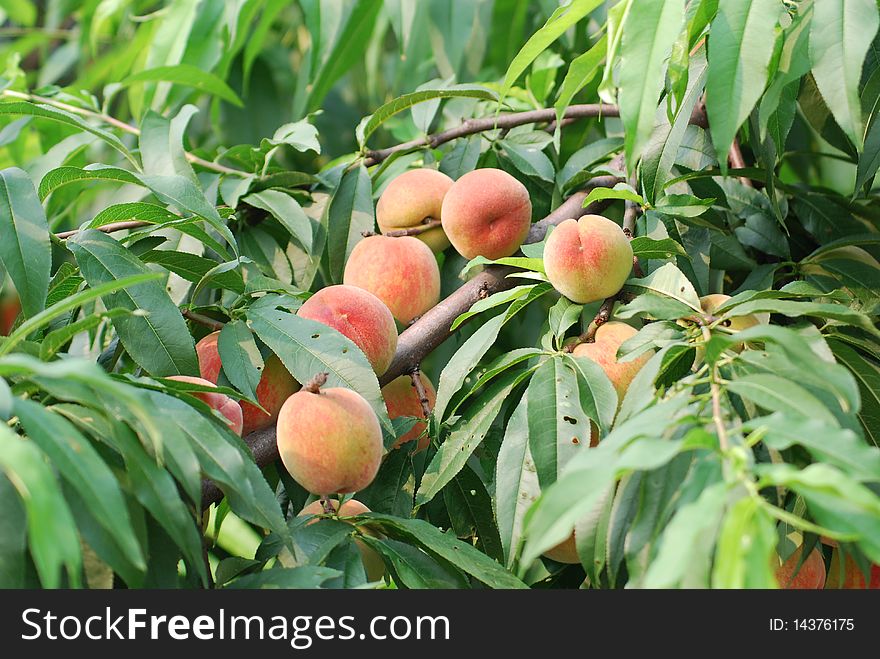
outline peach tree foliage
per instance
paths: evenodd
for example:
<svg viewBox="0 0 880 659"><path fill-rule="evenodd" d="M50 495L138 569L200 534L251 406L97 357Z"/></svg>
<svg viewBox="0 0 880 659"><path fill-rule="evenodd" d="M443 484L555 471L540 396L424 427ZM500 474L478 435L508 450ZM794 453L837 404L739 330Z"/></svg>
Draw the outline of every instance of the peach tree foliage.
<svg viewBox="0 0 880 659"><path fill-rule="evenodd" d="M880 246L875 178L880 160L880 70L876 0L573 0L569 3L474 0L406 2L300 0L44 3L23 0L0 7L0 263L22 309L0 351L0 584L7 586L356 587L368 580L355 539L378 552L395 587L762 587L775 585L774 566L800 546L805 557L826 535L863 568L880 561ZM427 451L390 450L372 484L356 496L373 511L345 521L296 517L311 498L277 465L259 463L256 434L239 438L174 375L198 375L195 341L221 325L222 393L253 403L262 368L273 352L300 383L318 372L364 396L381 420L386 448L414 422L388 419L376 375L364 355L344 336L294 314L310 293L341 281L346 261L364 231L375 230L375 202L390 179L417 165L436 168L455 179L476 168L499 167L526 184L536 223L585 187L611 220L634 223L632 246L640 268L613 299L580 306L555 293L543 270L543 242L528 241L504 272L480 258L468 263L450 248L439 255L444 299L485 268L515 279L447 319L422 318L404 332L428 342L452 323L453 336L417 359L437 388ZM619 360L650 357L620 401L603 369L565 349L601 312L640 329L620 347ZM561 564L541 555L573 533L580 564ZM498 130L491 118L542 108L541 119ZM734 296L705 320L698 297L721 292ZM770 321L732 334L730 317L769 313ZM447 140L434 137L488 117L489 122ZM578 115L575 108L602 102L609 111ZM589 449L590 425L598 427L599 445Z"/></svg>

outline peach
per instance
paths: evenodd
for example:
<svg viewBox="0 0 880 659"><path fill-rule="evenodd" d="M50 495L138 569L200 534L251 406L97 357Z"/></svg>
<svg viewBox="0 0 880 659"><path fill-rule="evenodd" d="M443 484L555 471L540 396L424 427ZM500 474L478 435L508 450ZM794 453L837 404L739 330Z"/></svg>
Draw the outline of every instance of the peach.
<svg viewBox="0 0 880 659"><path fill-rule="evenodd" d="M769 313L760 313L756 314L750 314L745 316L731 317L727 326L731 331L741 331L750 328L759 324L765 324L769 323ZM701 306L704 312L711 315L714 314L715 310L732 297L724 294L711 294L700 297Z"/></svg>
<svg viewBox="0 0 880 659"><path fill-rule="evenodd" d="M347 285L334 285L320 290L307 300L296 313L300 316L319 322L338 331L350 339L362 350L378 376L385 372L393 359L396 349L398 336L394 318L386 305L374 295L363 289Z"/></svg>
<svg viewBox="0 0 880 659"><path fill-rule="evenodd" d="M431 249L423 242L413 237L391 237L376 235L365 238L355 246L345 266L343 283L369 291L381 300L388 307L395 319L405 325L438 304L440 293L440 274L437 262Z"/></svg>
<svg viewBox="0 0 880 659"><path fill-rule="evenodd" d="M326 381L326 374L320 374L298 392L290 396L281 408L277 421L277 444L282 462L294 480L310 492L321 495L355 492L368 486L376 476L383 454L383 441L379 420L367 401L359 394L349 389L336 387L319 389Z"/></svg>
<svg viewBox="0 0 880 659"><path fill-rule="evenodd" d="M5 336L10 333L21 310L20 299L16 293L8 294L4 292L0 297L0 336Z"/></svg>
<svg viewBox="0 0 880 659"><path fill-rule="evenodd" d="M825 585L825 589L880 589L880 565L872 564L867 583L864 575L854 558L850 555L844 556L836 546L833 551L828 573L828 577Z"/></svg>
<svg viewBox="0 0 880 659"><path fill-rule="evenodd" d="M409 417L424 418L422 403L410 375L404 375L393 380L382 388L382 392L390 418ZM397 448L406 443L419 438L417 447L418 451L424 450L430 443L430 437L423 434L427 426L426 422L417 422L412 428L395 442L392 448ZM433 410L436 398L436 393L434 387L428 378L423 373L419 372L419 379L424 389L428 402L428 409Z"/></svg>
<svg viewBox="0 0 880 659"><path fill-rule="evenodd" d="M366 574L369 581L376 581L381 580L385 572L385 565L380 555L362 541L356 538L355 542L361 554ZM340 508L338 500L333 499L327 499L329 504L339 517L349 517L371 512L369 508L355 499L349 499ZM315 515L325 514L326 512L320 500L318 500L304 507L298 516ZM367 531L364 532L373 537L380 537L375 533ZM311 524L318 520L312 520L306 524Z"/></svg>
<svg viewBox="0 0 880 659"><path fill-rule="evenodd" d="M612 321L599 326L595 334L593 342L577 344L572 353L575 357L586 357L597 363L607 375L615 389L620 403L625 395L629 385L642 367L650 360L652 353L647 352L630 361L618 362L617 357L617 351L623 343L637 333L636 329L622 322Z"/></svg>
<svg viewBox="0 0 880 659"><path fill-rule="evenodd" d="M804 562L799 566L802 547L798 547L790 557L775 568L775 575L780 588L787 589L822 589L826 579L826 569L822 555L818 548L814 548Z"/></svg>
<svg viewBox="0 0 880 659"><path fill-rule="evenodd" d="M453 184L453 180L437 170L422 168L407 171L394 178L385 188L380 197L376 207L376 221L382 233L419 228L429 221L440 221L442 203L446 193ZM425 242L436 254L449 247L450 243L441 226L436 226L420 233L415 237Z"/></svg>
<svg viewBox="0 0 880 659"><path fill-rule="evenodd" d="M441 211L442 226L450 242L463 257L470 259L480 256L494 260L514 254L527 237L531 223L531 202L526 187L514 177L500 169L484 168L466 173L453 184L444 198Z"/></svg>
<svg viewBox="0 0 880 659"><path fill-rule="evenodd" d="M224 416L231 430L241 437L243 426L243 413L239 403L222 393L192 391L187 393L200 400ZM171 376L166 379L209 387L216 387L216 384L203 378L191 376Z"/></svg>
<svg viewBox="0 0 880 659"><path fill-rule="evenodd" d="M547 239L544 250L544 267L548 278L556 290L574 302L584 304L601 300L614 295L620 290L631 273L633 262L633 252L628 238L619 225L611 220L599 215L586 215L577 220L569 219L559 224Z"/></svg>
<svg viewBox="0 0 880 659"><path fill-rule="evenodd" d="M256 390L257 400L266 411L246 401L240 401L243 417L243 435L271 426L275 420L281 407L287 398L299 389L300 385L290 374L277 356L271 355L264 363L263 371ZM196 345L201 377L215 384L218 382L221 367L218 347L219 331L203 337Z"/></svg>
<svg viewBox="0 0 880 659"><path fill-rule="evenodd" d="M566 540L543 553L544 556L560 563L573 564L580 564L581 562L577 554L576 543L574 531Z"/></svg>

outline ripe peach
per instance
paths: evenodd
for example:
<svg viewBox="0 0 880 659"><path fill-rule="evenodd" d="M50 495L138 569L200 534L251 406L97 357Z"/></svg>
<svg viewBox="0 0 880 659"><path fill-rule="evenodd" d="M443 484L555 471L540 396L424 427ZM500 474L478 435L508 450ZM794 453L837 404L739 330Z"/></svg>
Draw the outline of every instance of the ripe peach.
<svg viewBox="0 0 880 659"><path fill-rule="evenodd" d="M320 290L305 302L297 312L299 316L320 322L338 331L353 341L364 353L377 375L381 376L386 371L394 356L397 344L397 330L393 316L386 305L374 295L363 289L347 285L334 285Z"/></svg>
<svg viewBox="0 0 880 659"><path fill-rule="evenodd" d="M437 170L424 168L409 170L394 178L385 188L376 206L376 221L382 233L416 228L423 225L426 221L440 221L443 198L453 184L453 180ZM437 254L451 245L440 225L418 234L417 238L423 241Z"/></svg>
<svg viewBox="0 0 880 659"><path fill-rule="evenodd" d="M362 541L356 538L355 542L361 554L365 569L366 575L369 581L376 581L381 580L385 572L385 565L380 555ZM347 500L340 508L338 500L328 498L328 502L334 511L341 517L349 517L371 512L369 508L355 499ZM315 515L325 514L325 511L320 499L304 507L298 516ZM372 532L366 531L364 532L373 537L380 537ZM312 520L306 524L311 524L318 520Z"/></svg>
<svg viewBox="0 0 880 659"><path fill-rule="evenodd" d="M548 279L558 291L574 302L582 304L598 301L616 294L620 290L631 273L633 262L633 252L628 238L619 225L611 220L599 215L586 215L577 220L569 219L560 223L547 239L544 251L544 266Z"/></svg>
<svg viewBox="0 0 880 659"><path fill-rule="evenodd" d="M10 333L21 310L20 298L15 293L7 294L5 291L0 297L0 336L5 336Z"/></svg>
<svg viewBox="0 0 880 659"><path fill-rule="evenodd" d="M292 377L277 356L273 355L264 361L264 369L256 389L257 399L266 412L246 401L240 401L243 417L243 434L247 434L270 426L277 418L278 412L286 399L300 388L300 384ZM196 345L201 376L214 384L218 381L221 368L218 346L219 331L203 337Z"/></svg>
<svg viewBox="0 0 880 659"><path fill-rule="evenodd" d="M802 549L800 546L790 557L779 565L778 561L774 571L780 588L787 589L822 589L826 579L826 569L822 555L818 548L814 548L804 562L799 566Z"/></svg>
<svg viewBox="0 0 880 659"><path fill-rule="evenodd" d="M577 553L575 536L573 532L566 540L543 553L544 556L558 562L569 564L577 564L581 563Z"/></svg>
<svg viewBox="0 0 880 659"><path fill-rule="evenodd" d="M343 283L369 291L384 302L398 322L406 324L436 305L440 295L440 276L438 264L431 249L423 242L413 237L391 237L376 235L365 238L355 246L345 266Z"/></svg>
<svg viewBox="0 0 880 659"><path fill-rule="evenodd" d="M482 256L494 260L514 254L527 236L531 223L531 203L527 189L514 177L500 169L484 168L466 173L453 184L443 200L441 215L442 226L450 242L461 255L468 259Z"/></svg>
<svg viewBox="0 0 880 659"><path fill-rule="evenodd" d="M393 380L382 388L382 392L390 418L394 419L402 416L424 418L421 401L410 376L404 375ZM417 447L418 451L424 450L430 443L430 438L426 435L422 436L427 424L423 422L417 422L413 428L396 441L393 448L397 448L406 443L420 437ZM428 401L428 409L433 410L436 398L436 393L434 387L428 378L420 372L419 377Z"/></svg>
<svg viewBox="0 0 880 659"><path fill-rule="evenodd" d="M765 324L769 323L769 313L759 313L743 316L730 318L728 326L730 330L737 331L741 331L750 328L759 324ZM700 301L703 311L708 314L714 314L715 310L732 297L724 294L710 294L701 297Z"/></svg>
<svg viewBox="0 0 880 659"><path fill-rule="evenodd" d="M652 352L647 352L630 361L618 362L617 357L617 351L624 342L636 334L637 330L623 322L611 321L600 326L595 333L594 342L590 343L581 343L574 348L572 354L577 357L587 357L600 365L617 391L619 402L623 399L630 384L638 372L650 359Z"/></svg>
<svg viewBox="0 0 880 659"><path fill-rule="evenodd" d="M376 476L383 454L382 434L378 418L368 403L360 394L345 388L319 388L326 380L326 374L322 374L298 392L289 397L280 410L277 422L277 444L282 462L292 477L309 492L320 495L355 492L368 486Z"/></svg>
<svg viewBox="0 0 880 659"><path fill-rule="evenodd" d="M238 435L242 436L243 420L243 413L239 403L224 394L198 391L187 392L221 414L226 418L230 429ZM172 376L166 379L209 387L216 387L215 384L203 378L190 376Z"/></svg>
<svg viewBox="0 0 880 659"><path fill-rule="evenodd" d="M828 573L828 577L825 585L825 589L880 589L880 565L874 564L871 567L867 584L863 573L854 559L851 555L844 556L836 546L833 551Z"/></svg>

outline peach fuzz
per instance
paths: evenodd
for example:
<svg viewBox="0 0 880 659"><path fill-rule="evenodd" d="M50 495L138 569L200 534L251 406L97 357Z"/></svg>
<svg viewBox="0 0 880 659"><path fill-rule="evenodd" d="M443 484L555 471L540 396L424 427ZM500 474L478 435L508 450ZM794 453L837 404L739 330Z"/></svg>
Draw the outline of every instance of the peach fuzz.
<svg viewBox="0 0 880 659"><path fill-rule="evenodd" d="M282 462L294 480L311 493L320 495L355 492L368 486L376 476L383 454L382 432L377 416L365 399L359 394L349 389L335 387L319 389L325 377L315 380L298 392L289 397L280 410L277 422L277 444Z"/></svg>
<svg viewBox="0 0 880 659"><path fill-rule="evenodd" d="M419 396L410 376L404 375L393 380L381 389L390 418L409 417L425 418ZM412 428L395 442L393 448L397 448L406 443L419 438L417 451L424 450L430 443L430 437L422 434L427 426L426 422L417 422ZM436 399L436 391L430 380L420 371L419 377L428 401L428 409L433 410Z"/></svg>
<svg viewBox="0 0 880 659"><path fill-rule="evenodd" d="M442 226L451 244L464 258L471 259L480 256L494 260L514 254L527 237L531 223L531 202L526 187L515 178L503 170L492 168L483 168L466 173L454 183L444 198L441 213Z"/></svg>
<svg viewBox="0 0 880 659"><path fill-rule="evenodd" d="M822 555L818 548L814 548L804 562L799 566L802 547L798 547L790 557L775 568L775 574L779 587L783 589L822 589L826 580L826 569Z"/></svg>
<svg viewBox="0 0 880 659"><path fill-rule="evenodd" d="M569 219L559 224L547 239L544 250L544 265L547 276L554 288L573 302L584 304L601 300L616 294L621 288L631 273L633 262L633 252L628 238L619 225L601 215L586 215L577 220Z"/></svg>
<svg viewBox="0 0 880 659"><path fill-rule="evenodd" d="M243 431L243 416L242 409L239 403L224 394L198 391L185 392L200 400L225 417L230 428L237 435L241 436ZM167 379L181 382L209 387L216 387L216 384L198 376L169 376Z"/></svg>
<svg viewBox="0 0 880 659"><path fill-rule="evenodd" d="M383 190L376 207L376 221L382 233L416 228L431 220L440 222L442 203L445 195L453 184L453 180L437 170L424 168L409 170L394 178ZM418 234L417 238L425 243L436 253L445 250L450 244L441 226L437 226Z"/></svg>
<svg viewBox="0 0 880 659"><path fill-rule="evenodd" d="M342 283L363 289L378 297L389 309L396 320L403 324L407 324L439 303L440 291L440 274L438 264L432 251L425 243L413 237L391 237L376 235L361 240L354 248L346 264Z"/></svg>
<svg viewBox="0 0 880 659"><path fill-rule="evenodd" d="M287 398L299 389L300 385L290 374L277 356L271 355L264 363L263 371L256 390L257 400L266 412L246 401L240 401L243 417L243 435L271 426L275 420L281 407ZM219 331L203 337L196 345L201 376L216 385L222 367L218 347Z"/></svg>
<svg viewBox="0 0 880 659"><path fill-rule="evenodd" d="M372 582L382 579L385 572L385 565L380 555L361 540L354 538L360 552L368 580ZM330 506L340 518L349 517L371 512L369 508L355 499L350 499L339 506L339 502L334 499L327 499ZM326 513L320 500L311 503L303 508L298 517L309 515L321 515ZM380 537L373 532L365 531L365 533L373 537ZM311 524L318 520L310 520L307 524Z"/></svg>
<svg viewBox="0 0 880 659"><path fill-rule="evenodd" d="M319 322L340 332L357 345L365 355L376 373L379 377L386 371L392 360L396 350L398 337L394 318L386 305L374 295L363 289L347 285L336 285L321 289L306 301L297 312L298 316Z"/></svg>

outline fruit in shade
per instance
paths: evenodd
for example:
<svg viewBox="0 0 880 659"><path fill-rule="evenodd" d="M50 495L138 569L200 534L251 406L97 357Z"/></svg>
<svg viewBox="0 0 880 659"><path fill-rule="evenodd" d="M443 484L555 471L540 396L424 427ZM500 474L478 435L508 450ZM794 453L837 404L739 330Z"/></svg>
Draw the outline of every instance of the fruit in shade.
<svg viewBox="0 0 880 659"><path fill-rule="evenodd" d="M758 313L734 317L730 318L728 328L734 331L741 331L760 324L765 324L769 323L769 313ZM724 294L710 294L701 297L700 301L703 311L708 314L714 314L715 310L732 297Z"/></svg>
<svg viewBox="0 0 880 659"><path fill-rule="evenodd" d="M376 221L382 233L416 228L424 225L426 220L440 221L442 203L446 193L453 184L453 180L437 170L424 168L409 170L394 178L385 188L380 197L376 207ZM440 225L417 234L418 239L424 242L435 252L440 252L451 245Z"/></svg>
<svg viewBox="0 0 880 659"><path fill-rule="evenodd" d="M222 393L195 391L186 392L200 400L225 417L231 430L241 437L243 430L243 414L240 404L236 401ZM203 378L191 376L171 376L166 379L209 387L216 387L215 384Z"/></svg>
<svg viewBox="0 0 880 659"><path fill-rule="evenodd" d="M572 352L572 356L589 358L600 366L608 377L617 392L619 406L622 402L630 384L640 370L651 358L653 351L645 352L632 360L623 362L618 361L617 355L618 350L623 343L637 333L636 329L622 322L610 321L598 327L592 343L579 343ZM591 433L590 446L597 446L599 439L598 428L591 423Z"/></svg>
<svg viewBox="0 0 880 659"><path fill-rule="evenodd" d="M383 302L399 322L407 324L436 305L440 296L440 272L435 256L425 243L413 237L391 237L376 235L361 240L354 248L346 264L342 283L369 291Z"/></svg>
<svg viewBox="0 0 880 659"><path fill-rule="evenodd" d="M393 380L382 388L382 394L385 401L389 416L392 420L401 417L416 417L423 418L424 414L419 396L410 376L404 375ZM395 442L393 448L397 448L406 443L419 438L417 450L424 450L430 443L430 437L422 434L426 427L426 422L417 422L412 428ZM436 399L436 393L434 387L428 378L420 371L418 376L425 391L429 409L433 410Z"/></svg>
<svg viewBox="0 0 880 659"><path fill-rule="evenodd" d="M514 177L500 169L484 168L466 173L453 184L444 197L441 214L442 226L451 244L464 258L471 259L481 256L494 260L514 254L527 237L531 223L531 203L527 189Z"/></svg>
<svg viewBox="0 0 880 659"><path fill-rule="evenodd" d="M0 297L0 336L5 336L10 333L21 310L21 306L20 301L17 295L13 293L11 294L3 293Z"/></svg>
<svg viewBox="0 0 880 659"><path fill-rule="evenodd" d="M299 316L319 322L338 331L353 341L364 353L377 375L381 375L386 371L394 356L397 344L397 330L393 316L386 305L374 295L363 289L347 285L336 285L321 289L306 301L297 312Z"/></svg>
<svg viewBox="0 0 880 659"><path fill-rule="evenodd" d="M870 572L867 579L854 558L850 555L844 555L839 548L835 546L829 566L825 589L880 589L880 565L874 564L870 565Z"/></svg>
<svg viewBox="0 0 880 659"><path fill-rule="evenodd" d="M361 554L366 574L369 582L381 580L385 572L385 565L380 555L361 540L355 537L355 542ZM334 499L327 499L329 504L339 517L350 517L370 512L369 508L355 499L350 499L342 504L341 509L338 501ZM300 517L308 515L319 515L327 513L319 500L306 505L298 515ZM373 537L381 537L375 533L367 531L364 532ZM315 522L318 520L311 520L307 525Z"/></svg>
<svg viewBox="0 0 880 659"><path fill-rule="evenodd" d="M822 554L818 548L814 548L802 564L800 564L802 547L798 547L782 564L777 563L775 570L775 575L780 588L787 589L822 589L826 580L826 570Z"/></svg>
<svg viewBox="0 0 880 659"><path fill-rule="evenodd" d="M383 442L379 420L367 401L359 394L349 389L336 387L320 388L325 377L312 382L288 398L280 410L277 422L277 444L282 462L294 480L311 493L322 495L353 492L366 488L376 476L383 454Z"/></svg>
<svg viewBox="0 0 880 659"><path fill-rule="evenodd" d="M576 543L574 531L566 540L543 553L544 556L560 563L573 564L578 564L581 562L577 554Z"/></svg>
<svg viewBox="0 0 880 659"><path fill-rule="evenodd" d="M598 301L617 294L631 273L633 262L633 254L629 239L618 224L600 215L586 215L577 220L571 219L564 221L555 228L547 239L544 251L544 267L549 280L558 291L574 302L582 304Z"/></svg>
<svg viewBox="0 0 880 659"><path fill-rule="evenodd" d="M263 371L256 390L257 400L266 412L246 401L240 401L243 417L243 435L271 426L275 420L281 407L287 398L299 389L300 385L290 374L277 356L271 355L264 363ZM196 345L201 377L215 384L217 383L221 369L221 363L218 346L219 331L203 337Z"/></svg>

